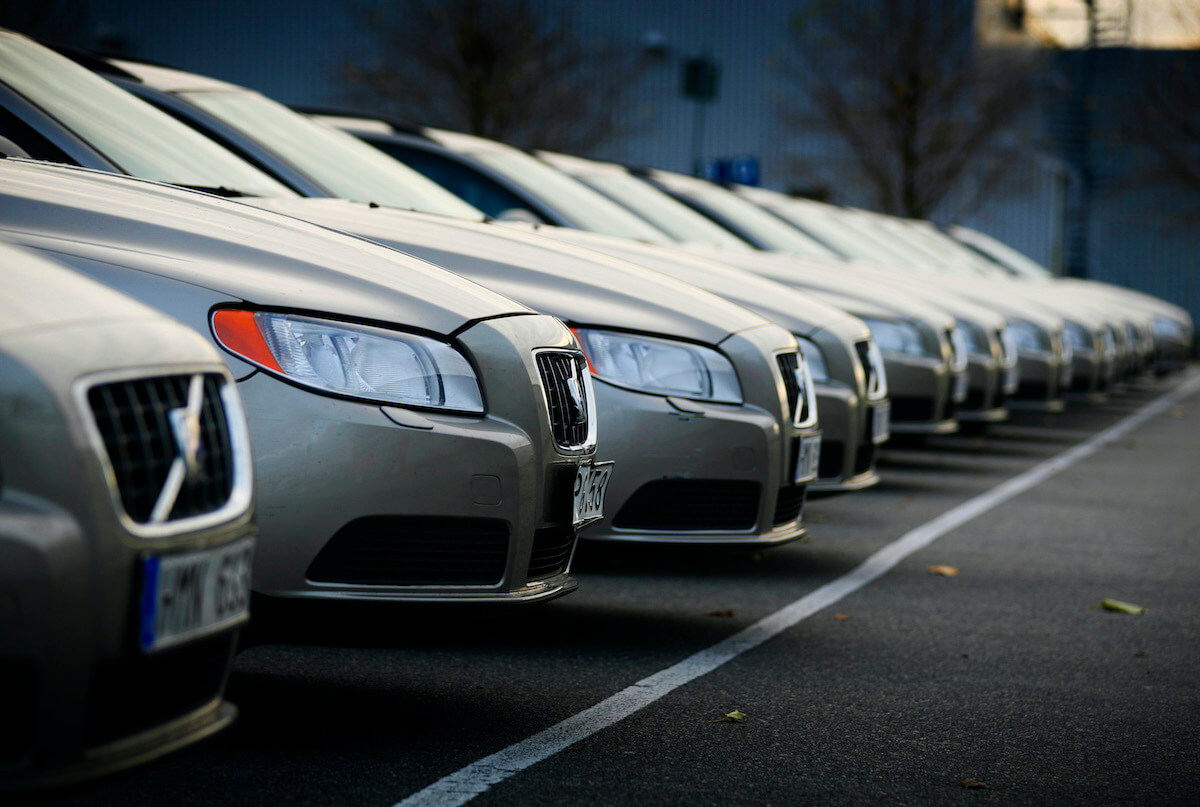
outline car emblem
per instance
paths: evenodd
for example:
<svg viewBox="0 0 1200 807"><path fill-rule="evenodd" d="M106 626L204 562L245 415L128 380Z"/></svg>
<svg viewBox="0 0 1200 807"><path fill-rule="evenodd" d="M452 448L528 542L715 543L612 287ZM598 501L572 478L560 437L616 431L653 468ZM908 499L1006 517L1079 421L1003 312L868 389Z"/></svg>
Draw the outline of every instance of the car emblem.
<svg viewBox="0 0 1200 807"><path fill-rule="evenodd" d="M176 453L150 517L151 523L161 523L167 519L185 482L195 479L199 472L198 458L201 441L201 412L203 404L204 379L202 375L193 375L190 380L186 405L169 411L168 416L176 446Z"/></svg>
<svg viewBox="0 0 1200 807"><path fill-rule="evenodd" d="M573 362L573 374L565 380L569 391L572 414L574 424L579 425L586 423L587 417L584 395L580 388L579 377L579 368L577 363Z"/></svg>
<svg viewBox="0 0 1200 807"><path fill-rule="evenodd" d="M797 423L803 421L805 406L807 402L807 391L806 376L801 366L797 366L793 371L798 392L797 399L794 406L795 410L795 419Z"/></svg>

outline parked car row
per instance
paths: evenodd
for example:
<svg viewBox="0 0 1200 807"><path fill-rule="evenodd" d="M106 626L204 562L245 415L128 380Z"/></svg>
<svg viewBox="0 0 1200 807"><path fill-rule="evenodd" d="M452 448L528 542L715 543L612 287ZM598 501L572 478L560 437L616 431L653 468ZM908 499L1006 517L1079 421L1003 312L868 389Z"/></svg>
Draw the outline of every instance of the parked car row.
<svg viewBox="0 0 1200 807"><path fill-rule="evenodd" d="M761 189L730 189L663 171L643 171L374 119L298 113L248 89L168 68L48 48L18 34L0 31L0 257L8 267L0 286L0 703L10 715L0 737L0 790L66 782L141 762L213 733L234 718L223 685L252 592L263 598L380 602L544 602L577 588L570 568L578 539L762 547L802 538L807 493L853 492L878 483L877 450L893 432L927 436L1003 421L1017 405L1061 412L1068 397L1095 402L1148 370L1174 371L1188 358L1193 326L1181 308L1116 288L1057 280L986 236L793 199Z"/></svg>

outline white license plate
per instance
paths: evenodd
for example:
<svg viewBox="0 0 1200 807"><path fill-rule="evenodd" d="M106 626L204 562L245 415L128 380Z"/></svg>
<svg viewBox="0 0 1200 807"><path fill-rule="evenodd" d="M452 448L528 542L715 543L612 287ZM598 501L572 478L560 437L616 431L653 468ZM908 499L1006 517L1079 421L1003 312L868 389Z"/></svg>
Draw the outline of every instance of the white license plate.
<svg viewBox="0 0 1200 807"><path fill-rule="evenodd" d="M819 464L822 438L819 434L801 438L800 447L800 455L797 460L795 476L793 481L797 484L814 480L817 476Z"/></svg>
<svg viewBox="0 0 1200 807"><path fill-rule="evenodd" d="M890 403L884 403L874 407L872 415L873 420L872 427L872 440L876 445L887 441L890 436Z"/></svg>
<svg viewBox="0 0 1200 807"><path fill-rule="evenodd" d="M968 393L969 375L966 371L956 375L954 380L953 395L953 399L956 403L960 403L966 400Z"/></svg>
<svg viewBox="0 0 1200 807"><path fill-rule="evenodd" d="M142 560L143 581L141 599L139 641L143 651L155 651L239 623L248 617L253 541L249 539L224 546L195 552L147 557Z"/></svg>
<svg viewBox="0 0 1200 807"><path fill-rule="evenodd" d="M580 465L577 470L574 491L573 524L577 527L584 523L598 519L603 517L603 506L605 493L614 467L614 462L608 462Z"/></svg>

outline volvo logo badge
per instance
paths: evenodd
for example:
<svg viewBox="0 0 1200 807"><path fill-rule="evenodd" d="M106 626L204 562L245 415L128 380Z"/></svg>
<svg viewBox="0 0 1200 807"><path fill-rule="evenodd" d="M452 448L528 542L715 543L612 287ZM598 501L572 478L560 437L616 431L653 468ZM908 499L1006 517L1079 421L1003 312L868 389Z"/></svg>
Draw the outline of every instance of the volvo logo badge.
<svg viewBox="0 0 1200 807"><path fill-rule="evenodd" d="M169 517L184 483L195 479L199 473L198 459L201 443L201 414L203 403L204 376L197 374L190 378L186 405L169 411L168 416L176 446L176 453L150 517L151 523L161 523Z"/></svg>

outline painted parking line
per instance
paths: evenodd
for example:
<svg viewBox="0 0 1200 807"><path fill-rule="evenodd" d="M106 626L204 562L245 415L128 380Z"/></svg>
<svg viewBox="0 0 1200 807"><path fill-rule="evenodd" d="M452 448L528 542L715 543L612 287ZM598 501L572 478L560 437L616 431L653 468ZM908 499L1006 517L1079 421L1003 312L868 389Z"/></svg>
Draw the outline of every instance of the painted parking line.
<svg viewBox="0 0 1200 807"><path fill-rule="evenodd" d="M637 682L601 702L549 728L452 773L397 803L396 807L453 807L467 803L493 786L624 719L684 685L704 675L871 583L907 558L953 530L1087 458L1109 444L1120 439L1191 394L1200 391L1200 375L1194 375L1178 387L1078 445L973 498L909 532L872 554L860 566L714 645Z"/></svg>

